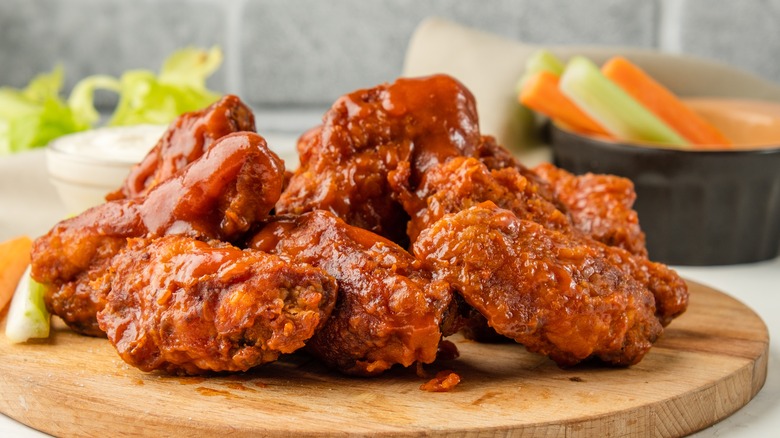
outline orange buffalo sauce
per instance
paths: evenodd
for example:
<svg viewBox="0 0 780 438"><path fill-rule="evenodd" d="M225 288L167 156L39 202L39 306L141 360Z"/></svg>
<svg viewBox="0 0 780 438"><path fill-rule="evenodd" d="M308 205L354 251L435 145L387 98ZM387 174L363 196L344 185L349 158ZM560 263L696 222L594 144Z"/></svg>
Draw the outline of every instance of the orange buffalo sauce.
<svg viewBox="0 0 780 438"><path fill-rule="evenodd" d="M767 147L780 147L780 103L768 101L749 99L719 98L687 98L684 102L701 116L714 125L729 139L733 142L733 146L723 146L723 148L747 149ZM710 145L707 149L717 149L719 145Z"/></svg>
<svg viewBox="0 0 780 438"><path fill-rule="evenodd" d="M436 376L420 386L420 389L429 392L447 392L452 390L460 383L461 379L458 374L450 370L444 370L436 374Z"/></svg>

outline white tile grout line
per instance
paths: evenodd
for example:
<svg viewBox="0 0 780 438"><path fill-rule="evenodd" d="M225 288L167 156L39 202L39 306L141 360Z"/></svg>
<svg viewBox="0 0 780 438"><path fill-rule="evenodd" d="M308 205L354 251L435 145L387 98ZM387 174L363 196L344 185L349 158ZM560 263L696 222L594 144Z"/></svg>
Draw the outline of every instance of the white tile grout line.
<svg viewBox="0 0 780 438"><path fill-rule="evenodd" d="M660 50L664 52L678 54L682 52L681 37L681 29L683 5L685 0L660 0L660 14L658 26L659 32L659 38L658 45Z"/></svg>
<svg viewBox="0 0 780 438"><path fill-rule="evenodd" d="M234 0L227 2L218 2L226 8L225 38L226 46L224 49L224 59L226 74L226 90L223 91L241 96L243 89L242 70L243 66L242 53L242 26L246 0Z"/></svg>

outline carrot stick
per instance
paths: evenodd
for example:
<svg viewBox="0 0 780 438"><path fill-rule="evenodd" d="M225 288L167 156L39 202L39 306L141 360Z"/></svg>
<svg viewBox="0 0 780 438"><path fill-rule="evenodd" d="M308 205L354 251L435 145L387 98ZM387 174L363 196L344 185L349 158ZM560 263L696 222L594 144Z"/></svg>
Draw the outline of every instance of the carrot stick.
<svg viewBox="0 0 780 438"><path fill-rule="evenodd" d="M562 94L559 88L559 77L548 71L540 71L526 79L519 96L519 102L531 109L547 116L554 121L562 123L574 131L610 136L602 127Z"/></svg>
<svg viewBox="0 0 780 438"><path fill-rule="evenodd" d="M689 142L681 136L658 117L611 80L607 78L591 60L582 56L574 56L569 61L559 83L560 91L584 112L599 123L608 132L619 139L631 142L652 143L681 148L689 147Z"/></svg>
<svg viewBox="0 0 780 438"><path fill-rule="evenodd" d="M701 117L679 99L669 90L655 80L634 64L622 57L614 57L602 66L602 73L665 122L693 145L702 146L717 146L731 145L731 141L726 138L718 129Z"/></svg>
<svg viewBox="0 0 780 438"><path fill-rule="evenodd" d="M30 260L30 253L32 242L28 237L23 236L0 243L0 311L1 313L13 295L17 285Z"/></svg>

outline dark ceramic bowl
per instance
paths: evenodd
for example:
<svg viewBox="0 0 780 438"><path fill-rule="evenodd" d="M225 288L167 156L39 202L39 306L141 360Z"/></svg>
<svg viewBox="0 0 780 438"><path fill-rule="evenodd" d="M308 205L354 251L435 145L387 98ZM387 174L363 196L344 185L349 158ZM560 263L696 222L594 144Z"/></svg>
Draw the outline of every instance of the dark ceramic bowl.
<svg viewBox="0 0 780 438"><path fill-rule="evenodd" d="M552 125L550 136L555 165L577 174L589 172L620 175L633 180L637 194L636 208L642 229L646 233L648 250L651 260L678 265L722 265L754 262L774 258L780 253L780 146L745 149L694 151L625 144L580 135Z"/></svg>

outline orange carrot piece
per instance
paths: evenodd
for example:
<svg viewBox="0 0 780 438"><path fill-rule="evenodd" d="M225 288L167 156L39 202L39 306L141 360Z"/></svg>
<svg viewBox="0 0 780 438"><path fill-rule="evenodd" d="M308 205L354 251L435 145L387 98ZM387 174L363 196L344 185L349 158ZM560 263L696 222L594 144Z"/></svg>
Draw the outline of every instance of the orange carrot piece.
<svg viewBox="0 0 780 438"><path fill-rule="evenodd" d="M554 121L562 123L574 131L609 136L607 132L595 121L586 114L562 93L559 88L559 77L548 71L541 71L528 78L520 92L519 99L520 103L531 109L547 116Z"/></svg>
<svg viewBox="0 0 780 438"><path fill-rule="evenodd" d="M618 56L612 58L602 66L602 73L666 123L680 135L696 146L731 146L731 141L722 134L717 128L700 116L678 98L669 90L654 79L637 66L626 59Z"/></svg>
<svg viewBox="0 0 780 438"><path fill-rule="evenodd" d="M31 239L25 236L23 236L0 243L0 311L1 313L11 299L18 283L29 262L32 243Z"/></svg>

